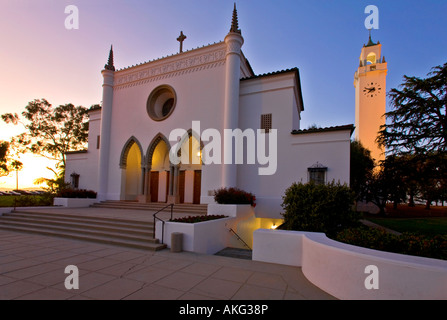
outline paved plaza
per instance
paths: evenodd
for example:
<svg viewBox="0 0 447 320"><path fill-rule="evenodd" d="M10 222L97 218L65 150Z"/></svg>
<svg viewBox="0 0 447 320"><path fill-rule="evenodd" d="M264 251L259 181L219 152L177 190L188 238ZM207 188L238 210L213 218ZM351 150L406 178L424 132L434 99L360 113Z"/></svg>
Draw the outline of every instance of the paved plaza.
<svg viewBox="0 0 447 320"><path fill-rule="evenodd" d="M0 299L5 300L25 299L30 300L61 300L70 299L115 300L128 299L137 300L307 300L335 299L313 285L304 276L300 268L221 256L197 254L189 252L174 253L167 249L156 252L40 235L0 230ZM64 274L65 268L69 265L75 265L79 271L79 289L65 289L65 279L71 274Z"/></svg>

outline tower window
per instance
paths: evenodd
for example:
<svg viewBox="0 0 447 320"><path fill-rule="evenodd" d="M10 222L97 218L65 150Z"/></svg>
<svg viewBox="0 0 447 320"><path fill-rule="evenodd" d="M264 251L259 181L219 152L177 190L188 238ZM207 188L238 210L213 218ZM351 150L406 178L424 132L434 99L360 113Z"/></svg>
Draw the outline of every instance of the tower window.
<svg viewBox="0 0 447 320"><path fill-rule="evenodd" d="M367 55L367 59L366 63L369 65L370 64L376 64L376 54L372 52Z"/></svg>
<svg viewBox="0 0 447 320"><path fill-rule="evenodd" d="M262 132L267 133L268 133L271 131L272 127L272 115L271 113L269 114L262 114L261 117L261 124L260 128ZM263 130L265 131L262 131Z"/></svg>

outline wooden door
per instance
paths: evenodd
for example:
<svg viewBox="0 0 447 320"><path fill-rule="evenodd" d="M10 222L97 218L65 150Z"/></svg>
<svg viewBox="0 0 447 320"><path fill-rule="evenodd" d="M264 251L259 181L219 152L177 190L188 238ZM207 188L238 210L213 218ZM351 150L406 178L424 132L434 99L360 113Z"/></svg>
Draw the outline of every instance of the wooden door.
<svg viewBox="0 0 447 320"><path fill-rule="evenodd" d="M170 173L171 172L167 171L166 178L166 203L168 200L169 193L170 177Z"/></svg>
<svg viewBox="0 0 447 320"><path fill-rule="evenodd" d="M151 202L158 202L158 195L159 177L159 172L157 171L151 171L150 182L150 186Z"/></svg>
<svg viewBox="0 0 447 320"><path fill-rule="evenodd" d="M201 170L195 170L194 172L194 176L193 197L193 204L200 204L201 186Z"/></svg>
<svg viewBox="0 0 447 320"><path fill-rule="evenodd" d="M179 171L178 184L179 201L180 203L184 203L185 187L185 171Z"/></svg>

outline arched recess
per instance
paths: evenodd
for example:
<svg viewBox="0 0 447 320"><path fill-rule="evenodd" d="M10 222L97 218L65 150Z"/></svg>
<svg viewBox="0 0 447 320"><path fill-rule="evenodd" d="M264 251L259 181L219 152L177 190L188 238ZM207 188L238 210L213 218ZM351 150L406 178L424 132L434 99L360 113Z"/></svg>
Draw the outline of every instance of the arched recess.
<svg viewBox="0 0 447 320"><path fill-rule="evenodd" d="M170 142L162 133L158 133L152 140L147 150L146 155L146 187L145 192L147 201L154 202L169 202L169 196L172 195L172 186L173 168L170 162L169 156L170 146Z"/></svg>
<svg viewBox="0 0 447 320"><path fill-rule="evenodd" d="M179 143L177 153L180 159L180 163L178 166L177 194L180 203L186 203L199 204L201 195L202 164L202 150L204 146L198 134L191 129L182 137Z"/></svg>
<svg viewBox="0 0 447 320"><path fill-rule="evenodd" d="M120 167L122 171L121 188L121 200L137 200L138 196L143 192L143 170L142 165L144 162L144 156L140 142L133 135L124 145L120 158Z"/></svg>
<svg viewBox="0 0 447 320"><path fill-rule="evenodd" d="M146 153L147 165L151 167L152 167L152 164L154 152L156 148L160 142L164 142L168 149L169 151L170 147L170 143L168 139L161 133L159 133L152 139L151 143L150 143Z"/></svg>

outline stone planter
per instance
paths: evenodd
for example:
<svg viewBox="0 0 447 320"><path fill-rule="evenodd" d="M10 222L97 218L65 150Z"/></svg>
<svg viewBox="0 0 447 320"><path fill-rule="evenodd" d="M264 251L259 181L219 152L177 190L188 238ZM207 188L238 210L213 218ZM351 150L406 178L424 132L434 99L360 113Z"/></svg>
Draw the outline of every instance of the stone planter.
<svg viewBox="0 0 447 320"><path fill-rule="evenodd" d="M208 209L207 214L210 215L225 215L225 216L241 218L245 216L249 216L254 215L254 209L251 205L247 204L218 204L214 203L212 204L208 204Z"/></svg>
<svg viewBox="0 0 447 320"><path fill-rule="evenodd" d="M88 207L97 202L99 201L95 198L67 198L55 197L53 203L54 206L73 207Z"/></svg>

